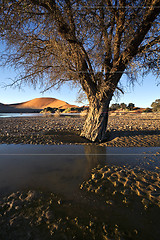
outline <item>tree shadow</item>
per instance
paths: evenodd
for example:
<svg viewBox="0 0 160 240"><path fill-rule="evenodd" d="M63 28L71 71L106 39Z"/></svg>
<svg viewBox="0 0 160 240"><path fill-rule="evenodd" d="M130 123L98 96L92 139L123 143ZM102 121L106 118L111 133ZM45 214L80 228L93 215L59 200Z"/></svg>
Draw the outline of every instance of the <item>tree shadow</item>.
<svg viewBox="0 0 160 240"><path fill-rule="evenodd" d="M81 144L86 143L90 143L92 142L87 139L80 136L80 132L76 131L69 131L65 130L61 131L63 130L58 131L50 130L48 131L47 131L43 134L46 136L48 135L53 136L54 140L56 141L60 141L64 143L64 144L67 143L77 143Z"/></svg>
<svg viewBox="0 0 160 240"><path fill-rule="evenodd" d="M124 137L139 136L155 135L160 135L160 130L136 130L132 131L126 130L128 131L111 131L109 132L109 136L106 136L106 141L110 141L116 138L117 137Z"/></svg>
<svg viewBox="0 0 160 240"><path fill-rule="evenodd" d="M54 140L55 141L62 142L65 144L71 143L72 144L87 144L92 143L91 141L85 138L80 136L80 131L75 131L59 130L61 131L49 130L51 131L47 131L43 134L47 137L48 136L52 136ZM160 130L139 130L129 131L131 130L123 131L114 130L116 131L111 130L113 131L107 131L105 140L99 143L111 142L109 141L111 141L118 137L126 137L141 136L158 135L160 135ZM159 144L160 146L160 142L159 140ZM92 150L93 152L93 149Z"/></svg>

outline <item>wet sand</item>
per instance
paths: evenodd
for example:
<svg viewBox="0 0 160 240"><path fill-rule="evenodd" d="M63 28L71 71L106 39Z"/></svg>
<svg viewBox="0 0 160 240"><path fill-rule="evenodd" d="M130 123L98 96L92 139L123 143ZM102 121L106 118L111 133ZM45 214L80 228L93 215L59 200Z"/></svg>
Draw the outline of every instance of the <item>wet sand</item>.
<svg viewBox="0 0 160 240"><path fill-rule="evenodd" d="M6 143L41 144L91 144L89 141L79 136L81 129L82 131L83 125L85 120L84 117L61 117L57 118L53 117L42 117L33 117L11 118L0 118L0 143ZM125 115L109 116L108 129L108 139L106 142L99 144L100 146L121 147L136 147L160 146L160 114L155 113L139 114L129 114L129 113Z"/></svg>
<svg viewBox="0 0 160 240"><path fill-rule="evenodd" d="M140 202L141 201L144 208L145 209L152 205L156 205L160 208L160 170L158 167L156 171L150 171L143 169L139 167L130 167L106 166L102 168L96 168L92 170L91 178L87 181L81 184L80 188L99 195L104 196L107 205L111 205L124 204L129 205L135 198L139 197Z"/></svg>
<svg viewBox="0 0 160 240"><path fill-rule="evenodd" d="M69 240L73 239L82 240L105 240L103 239L112 240L158 240L160 232L159 227L160 222L159 218L160 212L160 184L159 171L152 172L139 168L135 168L111 166L107 166L102 167L98 166L92 170L91 178L83 182L80 186L81 193L78 196L78 201L69 201L63 197L52 192L31 190L27 191L18 191L11 194L0 199L1 210L0 219L0 236L2 240L25 240L36 239L43 240L54 239L58 240L60 239Z"/></svg>

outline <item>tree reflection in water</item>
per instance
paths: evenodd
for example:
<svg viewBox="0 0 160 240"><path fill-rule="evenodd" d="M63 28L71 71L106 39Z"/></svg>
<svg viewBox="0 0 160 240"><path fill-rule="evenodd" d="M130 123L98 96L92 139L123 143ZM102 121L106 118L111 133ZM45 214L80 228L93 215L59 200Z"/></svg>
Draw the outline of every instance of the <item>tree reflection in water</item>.
<svg viewBox="0 0 160 240"><path fill-rule="evenodd" d="M106 147L97 146L93 145L85 145L84 148L85 154L87 161L88 165L87 163L87 172L90 173L92 169L98 166L99 165L103 167L105 165L106 161L106 156L107 158L106 151Z"/></svg>

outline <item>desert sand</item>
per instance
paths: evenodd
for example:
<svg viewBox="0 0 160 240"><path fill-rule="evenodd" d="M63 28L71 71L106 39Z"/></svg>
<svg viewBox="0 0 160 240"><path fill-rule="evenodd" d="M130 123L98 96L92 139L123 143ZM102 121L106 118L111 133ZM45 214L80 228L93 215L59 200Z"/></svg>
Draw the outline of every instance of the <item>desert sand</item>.
<svg viewBox="0 0 160 240"><path fill-rule="evenodd" d="M0 118L0 143L16 143L39 144L92 144L87 140L79 136L81 130L82 130L85 119L84 117L61 117L57 118L53 117L46 116L42 117L32 117L10 118ZM130 147L153 146L160 146L160 114L152 113L145 114L127 114L124 116L109 116L109 119L107 133L108 138L106 142L100 143L93 143L102 146Z"/></svg>
<svg viewBox="0 0 160 240"><path fill-rule="evenodd" d="M59 107L66 104L66 102L53 98L35 98L35 99L22 103L15 104L11 104L10 106L20 108L29 108L42 109L49 106L51 107L51 105L55 107Z"/></svg>

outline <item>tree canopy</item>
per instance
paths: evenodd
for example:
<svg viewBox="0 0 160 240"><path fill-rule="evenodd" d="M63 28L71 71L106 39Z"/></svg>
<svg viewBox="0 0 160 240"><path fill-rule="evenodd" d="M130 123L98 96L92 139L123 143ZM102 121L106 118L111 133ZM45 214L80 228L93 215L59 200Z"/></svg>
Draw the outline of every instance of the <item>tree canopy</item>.
<svg viewBox="0 0 160 240"><path fill-rule="evenodd" d="M1 58L4 65L8 64L16 68L20 69L20 73L14 83L28 83L36 86L38 81L44 89L62 85L65 82L71 81L75 84L81 85L88 98L90 104L97 112L99 116L108 111L104 110L108 105L100 109L102 102L110 101L116 88L121 91L119 84L121 77L124 73L128 75L129 79L133 82L140 73L146 74L151 71L158 76L160 72L160 15L160 0L74 0L0 0L0 34L2 42L6 45L6 49ZM95 122L101 122L99 119ZM96 136L92 138L96 139Z"/></svg>
<svg viewBox="0 0 160 240"><path fill-rule="evenodd" d="M160 111L160 99L156 99L151 105L151 106L154 112L155 111Z"/></svg>
<svg viewBox="0 0 160 240"><path fill-rule="evenodd" d="M76 1L64 0L59 1L49 0L2 0L1 3L0 20L1 38L5 43L8 53L3 55L3 62L11 65L17 68L21 68L21 72L19 79L30 82L36 85L39 80L44 89L73 79L78 84L83 75L89 73L91 82L95 83L95 88L101 89L104 84L102 78L107 79L107 75L111 74L122 75L125 69L131 80L136 76L139 70L145 73L151 70L158 74L159 72L159 57L160 27L159 25L160 19L158 15L160 11L160 0L131 1L121 0L118 1L104 0L85 1L81 0ZM86 66L81 66L81 58L84 58Z"/></svg>

